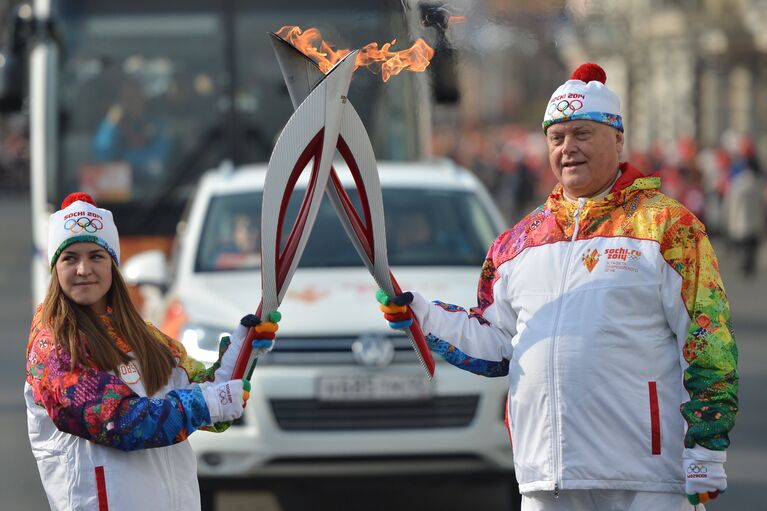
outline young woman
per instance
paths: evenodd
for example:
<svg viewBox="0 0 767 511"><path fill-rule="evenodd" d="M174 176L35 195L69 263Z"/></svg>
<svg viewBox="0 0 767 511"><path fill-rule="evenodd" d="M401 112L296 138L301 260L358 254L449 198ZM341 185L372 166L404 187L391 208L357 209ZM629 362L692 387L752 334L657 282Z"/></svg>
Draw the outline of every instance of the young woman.
<svg viewBox="0 0 767 511"><path fill-rule="evenodd" d="M155 509L187 511L201 508L196 471L196 459L186 437L197 429L222 431L242 415L250 384L244 380L231 380L231 372L248 328L255 325L261 339L273 339L277 321L260 323L254 315L246 316L230 338L222 339L219 361L208 369L187 355L182 345L143 321L133 305L119 270L119 237L110 211L97 207L89 194L71 194L50 218L48 253L52 275L45 301L36 309L28 342L25 391L29 437L49 503L53 510L115 510Z"/></svg>

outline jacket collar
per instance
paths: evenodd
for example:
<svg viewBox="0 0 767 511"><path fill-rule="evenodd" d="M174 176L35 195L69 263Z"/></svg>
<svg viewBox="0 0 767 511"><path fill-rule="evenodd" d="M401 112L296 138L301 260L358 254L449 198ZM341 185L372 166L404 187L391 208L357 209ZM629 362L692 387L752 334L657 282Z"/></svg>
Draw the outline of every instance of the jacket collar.
<svg viewBox="0 0 767 511"><path fill-rule="evenodd" d="M615 193L628 187L634 183L638 179L646 177L641 171L634 167L628 162L623 162L618 165L622 173L611 189L610 193Z"/></svg>
<svg viewBox="0 0 767 511"><path fill-rule="evenodd" d="M132 351L132 347L119 335L113 321L113 316L112 318L113 311L111 307L107 307L107 313L99 316L100 319L103 325L106 329L109 335L115 342L119 349L125 353L129 353Z"/></svg>
<svg viewBox="0 0 767 511"><path fill-rule="evenodd" d="M607 206L611 204L617 205L625 201L627 196L639 190L656 189L660 189L660 177L646 176L639 170L627 162L622 162L619 166L622 173L611 189L610 193L598 199L586 199L586 204L593 206ZM563 208L576 210L578 202L571 202L566 199L561 184L557 184L549 196L545 206L553 210Z"/></svg>
<svg viewBox="0 0 767 511"><path fill-rule="evenodd" d="M626 208L643 191L650 190L658 190L660 186L660 177L645 177L640 171L628 163L624 162L619 165L623 173L613 186L610 193L598 199L587 199L583 202L578 215L580 222L579 232L587 232L600 224L618 208ZM554 189L545 204L545 208L549 210L566 237L572 237L575 226L575 215L582 201L569 201L564 196L562 187L559 183Z"/></svg>

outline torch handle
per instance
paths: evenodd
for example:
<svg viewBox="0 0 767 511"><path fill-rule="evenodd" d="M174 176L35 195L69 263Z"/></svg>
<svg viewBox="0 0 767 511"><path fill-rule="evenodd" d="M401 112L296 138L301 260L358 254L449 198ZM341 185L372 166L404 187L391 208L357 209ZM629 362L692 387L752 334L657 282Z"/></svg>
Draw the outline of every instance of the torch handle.
<svg viewBox="0 0 767 511"><path fill-rule="evenodd" d="M242 378L250 380L252 374L257 362L257 358L252 356L252 342L256 337L257 333L256 332L255 327L249 327L237 358L232 374L232 379L238 379ZM263 307L263 300L257 308L256 314L260 319ZM248 371L248 363L252 357L253 358L253 363Z"/></svg>
<svg viewBox="0 0 767 511"><path fill-rule="evenodd" d="M426 340L419 322L411 307L408 305L408 309L413 320L407 332L408 336L417 348L417 353L424 367L427 371L429 378L433 377L435 370L435 362L431 354L430 349ZM389 272L392 287L395 295L401 294L402 290L395 278L393 274Z"/></svg>

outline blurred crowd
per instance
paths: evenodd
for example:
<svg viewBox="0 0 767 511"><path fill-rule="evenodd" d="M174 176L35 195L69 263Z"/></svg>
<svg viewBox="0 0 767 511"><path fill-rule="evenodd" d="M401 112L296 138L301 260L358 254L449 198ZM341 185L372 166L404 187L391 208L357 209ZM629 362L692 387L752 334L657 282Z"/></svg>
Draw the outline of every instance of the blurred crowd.
<svg viewBox="0 0 767 511"><path fill-rule="evenodd" d="M656 141L648 151L629 150L623 157L648 175L656 175L662 177L662 190L685 205L703 221L710 236L727 241L728 251L726 255L739 258L741 271L746 276L758 270L758 254L767 225L767 188L765 184L765 169L761 165L754 140L750 137L729 132L724 134L718 147L701 149L692 137L669 141ZM493 126L471 127L458 130L435 128L433 148L436 155L445 156L472 170L490 191L510 226L543 201L557 181L549 168L544 134L512 123ZM21 190L29 187L29 148L26 118L20 115L7 117L0 121L0 187L4 190Z"/></svg>
<svg viewBox="0 0 767 511"><path fill-rule="evenodd" d="M738 257L741 271L746 277L758 269L758 253L767 223L767 190L762 166L759 161L754 140L750 137L729 132L724 134L718 147L701 149L693 138L655 142L648 151L629 150L622 156L647 175L662 177L662 191L680 201L703 221L710 236L727 241L727 256ZM515 223L546 198L557 181L549 168L545 136L542 132L531 131L513 123L488 127L470 127L459 131L436 128L434 139L434 153L451 158L461 165L473 170L491 192L510 225Z"/></svg>
<svg viewBox="0 0 767 511"><path fill-rule="evenodd" d="M28 189L29 185L29 149L28 134L26 118L21 115L10 115L0 118L0 187L3 191Z"/></svg>

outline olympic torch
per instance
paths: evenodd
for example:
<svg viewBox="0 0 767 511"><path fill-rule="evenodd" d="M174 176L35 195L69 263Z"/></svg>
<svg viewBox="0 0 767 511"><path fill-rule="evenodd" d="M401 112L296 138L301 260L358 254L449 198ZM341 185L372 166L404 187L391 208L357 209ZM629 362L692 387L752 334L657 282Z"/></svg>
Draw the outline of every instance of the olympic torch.
<svg viewBox="0 0 767 511"><path fill-rule="evenodd" d="M262 302L256 314L264 318L278 307L299 261L315 219L323 191L327 194L349 238L377 284L391 296L402 293L389 268L387 254L383 202L375 155L367 132L358 114L346 97L357 52L350 52L326 74L309 58L280 36L271 33L271 40L295 110L279 138L272 154L267 171L262 212ZM303 169L313 159L314 163L308 187L296 221L288 237L284 250L280 253L282 227L288 202L296 182ZM353 177L362 205L362 219L358 214L331 164L336 149L346 162ZM434 375L434 361L418 322L414 321L406 333L429 378ZM256 331L251 329L235 366L234 377L242 376L249 361L253 359L248 377L257 361L251 355L251 340ZM296 156L295 147L305 148Z"/></svg>

